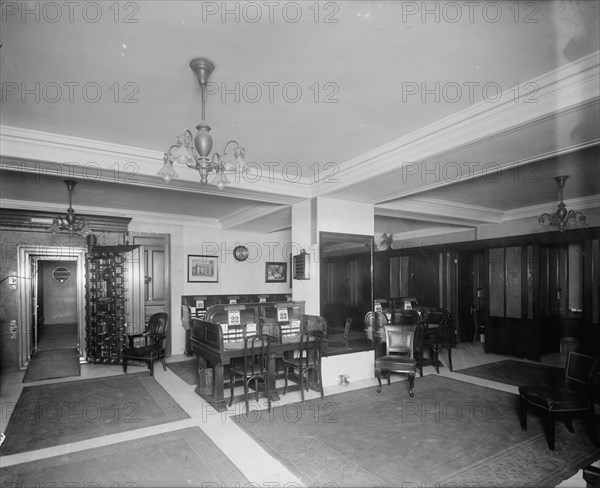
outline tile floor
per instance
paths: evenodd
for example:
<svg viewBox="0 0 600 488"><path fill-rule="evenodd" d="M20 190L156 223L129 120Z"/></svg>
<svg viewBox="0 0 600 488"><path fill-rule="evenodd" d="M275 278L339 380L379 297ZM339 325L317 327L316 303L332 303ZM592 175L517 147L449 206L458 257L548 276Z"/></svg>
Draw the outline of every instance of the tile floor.
<svg viewBox="0 0 600 488"><path fill-rule="evenodd" d="M218 413L194 392L194 387L187 384L169 369L165 371L157 364L155 371L156 379L191 417L189 419L73 443L55 447L5 456L0 459L0 465L6 466L110 444L192 426L199 426L236 465L255 486L284 486L289 483L295 483L289 486L303 486L302 482L293 475L279 462L266 453L256 442L237 427L230 417L243 412L243 404L235 404L226 412ZM1 408L0 431L4 433L12 410L24 386L22 382L24 371L4 372L0 378L0 404ZM503 356L484 353L481 344L460 343L453 351L454 371L507 358ZM49 380L35 384L59 382L122 374L122 366L112 365L82 364L80 377ZM513 393L517 393L517 387L451 372L442 367L439 374L450 375L457 379ZM376 378L353 382L346 386L331 386L326 388L326 395L376 385ZM558 354L544 356L541 363L556 366L564 366L565 356ZM581 472L560 484L561 488L585 486ZM300 401L300 392L292 392L281 398L278 404L285 404ZM129 366L129 372L146 371L143 366ZM424 375L435 374L433 367L425 367ZM190 358L173 356L168 361L179 361ZM312 391L307 394L307 398L316 397L317 393ZM398 375L398 382L403 380Z"/></svg>

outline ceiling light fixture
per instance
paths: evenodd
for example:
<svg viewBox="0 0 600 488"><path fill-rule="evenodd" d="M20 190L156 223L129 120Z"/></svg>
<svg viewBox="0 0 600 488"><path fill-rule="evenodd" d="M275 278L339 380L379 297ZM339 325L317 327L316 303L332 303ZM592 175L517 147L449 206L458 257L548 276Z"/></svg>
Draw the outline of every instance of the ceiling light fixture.
<svg viewBox="0 0 600 488"><path fill-rule="evenodd" d="M571 210L567 211L566 206L563 200L563 190L565 183L570 176L567 175L563 176L554 177L559 187L559 193L560 201L556 213L551 215L547 213L542 214L539 218L540 224L556 228L561 232L567 227L576 225L580 224L584 226L587 225L585 217L582 212Z"/></svg>
<svg viewBox="0 0 600 488"><path fill-rule="evenodd" d="M177 137L177 143L170 147L164 156L164 167L157 173L167 183L178 176L173 167L174 163L183 164L198 171L201 184L208 184L208 175L216 175L212 182L220 191L230 182L226 176L226 172L235 172L244 161L245 151L236 140L230 140L224 145L221 153L214 153L210 158L213 142L210 132L211 128L205 120L206 89L209 77L215 66L205 58L195 58L190 63L190 67L196 75L201 88L201 109L202 121L196 126L197 132L194 137L191 131L186 129L184 133ZM226 151L229 145L235 145L234 150L235 164L225 163Z"/></svg>
<svg viewBox="0 0 600 488"><path fill-rule="evenodd" d="M48 230L54 234L64 231L68 231L71 238L75 233L85 237L93 233L86 217L77 217L72 207L72 191L77 182L72 180L65 180L69 195L69 206L66 216L59 215L55 217L51 226Z"/></svg>

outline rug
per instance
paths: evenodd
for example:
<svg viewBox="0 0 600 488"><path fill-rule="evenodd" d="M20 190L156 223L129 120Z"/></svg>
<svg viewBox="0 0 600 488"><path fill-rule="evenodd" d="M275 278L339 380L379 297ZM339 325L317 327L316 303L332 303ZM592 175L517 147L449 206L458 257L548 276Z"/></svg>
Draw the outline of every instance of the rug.
<svg viewBox="0 0 600 488"><path fill-rule="evenodd" d="M186 361L172 362L168 362L167 367L172 370L175 374L183 380L189 385L197 386L198 360L184 360Z"/></svg>
<svg viewBox="0 0 600 488"><path fill-rule="evenodd" d="M61 487L65 486L80 487L86 486L103 487L172 487L195 486L218 487L251 486L246 478L235 466L198 427L192 427L101 447L15 465L1 469L2 486L46 486Z"/></svg>
<svg viewBox="0 0 600 488"><path fill-rule="evenodd" d="M515 386L528 385L562 385L564 381L564 369L540 364L531 363L515 360L505 360L501 361L455 371L457 373L473 376Z"/></svg>
<svg viewBox="0 0 600 488"><path fill-rule="evenodd" d="M34 354L30 361L23 379L23 383L52 379L76 376L80 376L80 360L79 355L76 349L71 348L69 349L43 350L37 350Z"/></svg>
<svg viewBox="0 0 600 488"><path fill-rule="evenodd" d="M5 434L6 438L0 449L2 456L49 447L185 419L189 417L154 378L144 372L107 377L24 387L11 415Z"/></svg>
<svg viewBox="0 0 600 488"><path fill-rule="evenodd" d="M234 417L239 426L308 486L324 485L350 487L444 486L545 486L558 483L600 456L600 449L594 447L580 424L575 425L576 434L570 434L559 422L556 432L556 451L549 451L540 418L530 414L528 431L521 431L517 415L518 396L512 394L436 375L416 379L414 398L408 396L406 381L385 385L381 394L376 394L376 387L347 392L309 401L277 407L271 413L254 411L247 417L243 414Z"/></svg>

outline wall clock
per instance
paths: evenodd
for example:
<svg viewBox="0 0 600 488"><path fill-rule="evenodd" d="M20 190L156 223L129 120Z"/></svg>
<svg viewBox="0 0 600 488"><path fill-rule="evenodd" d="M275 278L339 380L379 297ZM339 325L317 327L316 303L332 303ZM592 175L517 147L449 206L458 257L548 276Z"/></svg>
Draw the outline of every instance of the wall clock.
<svg viewBox="0 0 600 488"><path fill-rule="evenodd" d="M244 246L238 246L234 248L233 253L234 258L238 261L244 261L248 258L249 254L248 249Z"/></svg>

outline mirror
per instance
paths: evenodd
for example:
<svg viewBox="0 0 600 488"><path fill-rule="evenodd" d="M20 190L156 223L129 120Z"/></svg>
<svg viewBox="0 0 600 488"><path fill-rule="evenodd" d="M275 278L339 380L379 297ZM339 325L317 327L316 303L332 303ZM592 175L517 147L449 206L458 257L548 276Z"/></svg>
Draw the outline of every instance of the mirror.
<svg viewBox="0 0 600 488"><path fill-rule="evenodd" d="M365 327L364 318L367 312L373 309L373 236L319 232L320 298L320 314L328 321L328 337L343 335L347 319L352 318L347 340L329 341L325 355L339 354L372 348L364 332Z"/></svg>

